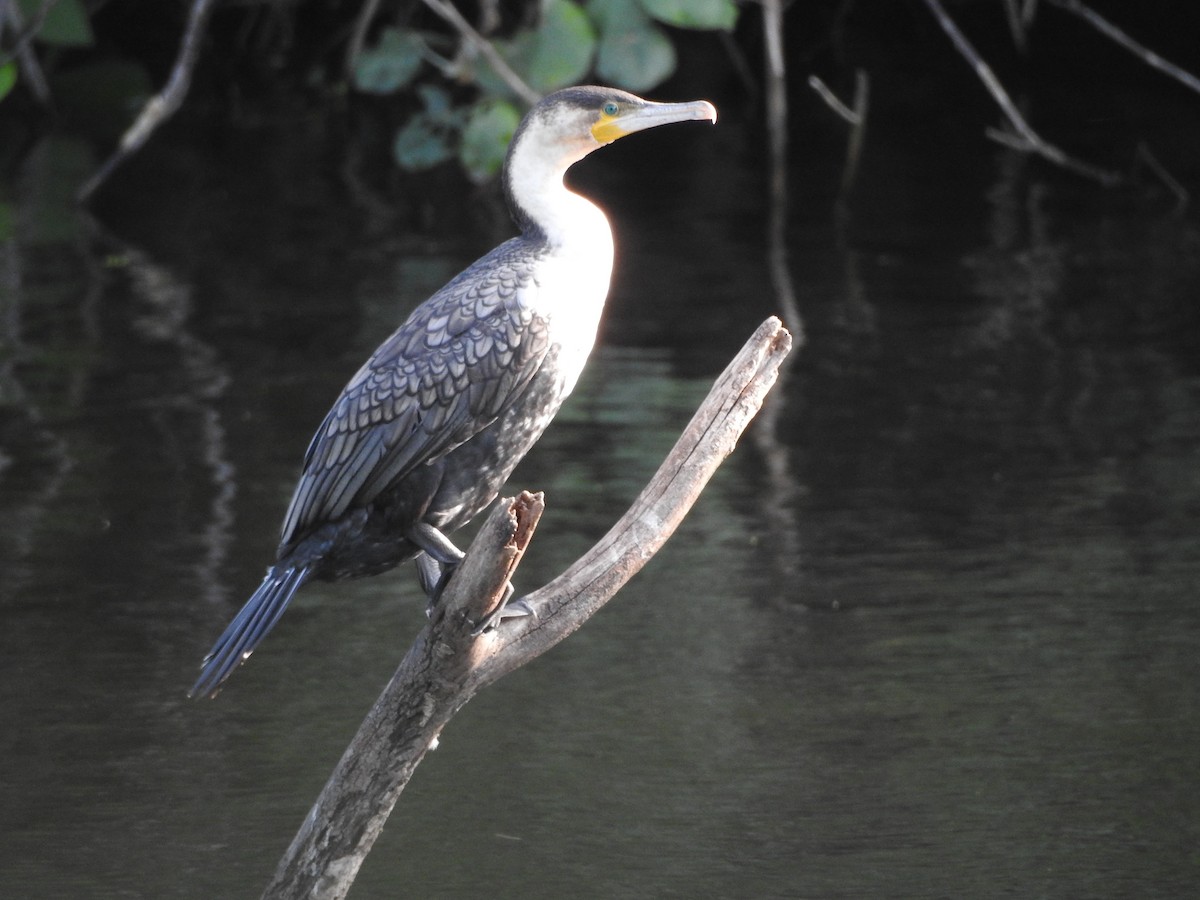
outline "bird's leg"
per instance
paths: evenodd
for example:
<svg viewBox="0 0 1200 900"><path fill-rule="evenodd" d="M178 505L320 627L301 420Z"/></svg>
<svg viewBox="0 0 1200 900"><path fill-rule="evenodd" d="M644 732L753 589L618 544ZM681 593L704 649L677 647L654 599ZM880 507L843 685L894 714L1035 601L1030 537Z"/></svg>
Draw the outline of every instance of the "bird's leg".
<svg viewBox="0 0 1200 900"><path fill-rule="evenodd" d="M419 522L406 533L405 537L422 551L417 557L418 578L430 601L430 608L436 605L445 587L465 555L442 532L431 524Z"/></svg>
<svg viewBox="0 0 1200 900"><path fill-rule="evenodd" d="M426 552L420 551L415 559L419 583L427 596L431 598L440 594L440 586L443 586L443 578L444 574L442 565L432 558ZM427 615L431 613L435 604L431 601L427 609Z"/></svg>

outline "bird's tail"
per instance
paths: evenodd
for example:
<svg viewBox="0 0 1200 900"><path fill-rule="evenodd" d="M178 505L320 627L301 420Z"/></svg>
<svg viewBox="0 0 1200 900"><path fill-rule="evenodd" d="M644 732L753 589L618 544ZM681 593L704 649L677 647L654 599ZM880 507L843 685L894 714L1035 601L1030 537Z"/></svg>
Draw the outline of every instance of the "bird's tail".
<svg viewBox="0 0 1200 900"><path fill-rule="evenodd" d="M296 592L308 579L309 567L274 567L269 570L265 579L222 634L204 660L201 674L188 693L191 698L214 696L228 676L247 658L270 631L284 612Z"/></svg>

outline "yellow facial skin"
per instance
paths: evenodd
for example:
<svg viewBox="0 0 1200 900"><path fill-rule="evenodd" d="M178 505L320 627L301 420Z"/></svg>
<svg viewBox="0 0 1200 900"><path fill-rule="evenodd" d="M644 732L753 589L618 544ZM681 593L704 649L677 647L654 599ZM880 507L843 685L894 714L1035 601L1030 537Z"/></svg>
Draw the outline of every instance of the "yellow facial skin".
<svg viewBox="0 0 1200 900"><path fill-rule="evenodd" d="M592 135L599 143L604 144L610 143L630 133L622 127L619 121L622 112L621 105L612 100L604 104L599 113L599 117L591 129Z"/></svg>
<svg viewBox="0 0 1200 900"><path fill-rule="evenodd" d="M607 144L631 133L665 124L694 120L716 121L716 109L706 101L695 101L680 103L659 103L643 101L637 103L608 100L598 109L596 121L591 127L591 134L599 144Z"/></svg>

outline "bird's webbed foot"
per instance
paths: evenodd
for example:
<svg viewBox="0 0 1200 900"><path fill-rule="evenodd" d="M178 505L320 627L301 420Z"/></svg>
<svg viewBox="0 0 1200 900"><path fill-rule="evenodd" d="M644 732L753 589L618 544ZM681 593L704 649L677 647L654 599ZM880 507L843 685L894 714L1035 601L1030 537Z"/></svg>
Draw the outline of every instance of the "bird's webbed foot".
<svg viewBox="0 0 1200 900"><path fill-rule="evenodd" d="M494 628L505 619L530 616L537 617L536 611L523 597L516 600L511 600L514 589L510 583L505 586L505 597L493 612L476 625L471 634L476 637Z"/></svg>

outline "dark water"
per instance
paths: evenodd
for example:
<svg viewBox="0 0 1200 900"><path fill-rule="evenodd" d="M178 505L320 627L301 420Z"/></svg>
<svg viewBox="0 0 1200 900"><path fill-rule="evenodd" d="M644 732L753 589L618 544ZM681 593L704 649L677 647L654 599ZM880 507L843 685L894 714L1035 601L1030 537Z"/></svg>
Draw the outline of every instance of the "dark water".
<svg viewBox="0 0 1200 900"><path fill-rule="evenodd" d="M360 876L353 897L1183 897L1200 878L1200 528L1200 230L1153 195L1108 194L987 147L930 169L927 148L876 135L844 224L832 212L838 155L800 145L791 246L807 339L776 396L775 426L748 435L669 546L585 630L471 702L419 770ZM225 149L217 164L187 164L82 221L52 198L89 160L69 141L41 146L12 187L18 237L0 248L0 717L0 897L256 897L361 718L423 621L411 571L349 585L312 587L215 703L183 699L200 657L261 575L308 435L349 373L412 305L506 232L502 216L478 198L385 199L326 171L293 133ZM758 137L735 124L669 141L651 135L596 157L581 178L610 208L624 248L602 347L571 403L513 481L547 493L549 508L520 576L526 587L548 580L606 530L648 478L722 365L774 306L764 268ZM685 156L666 172L651 170L673 146Z"/></svg>

